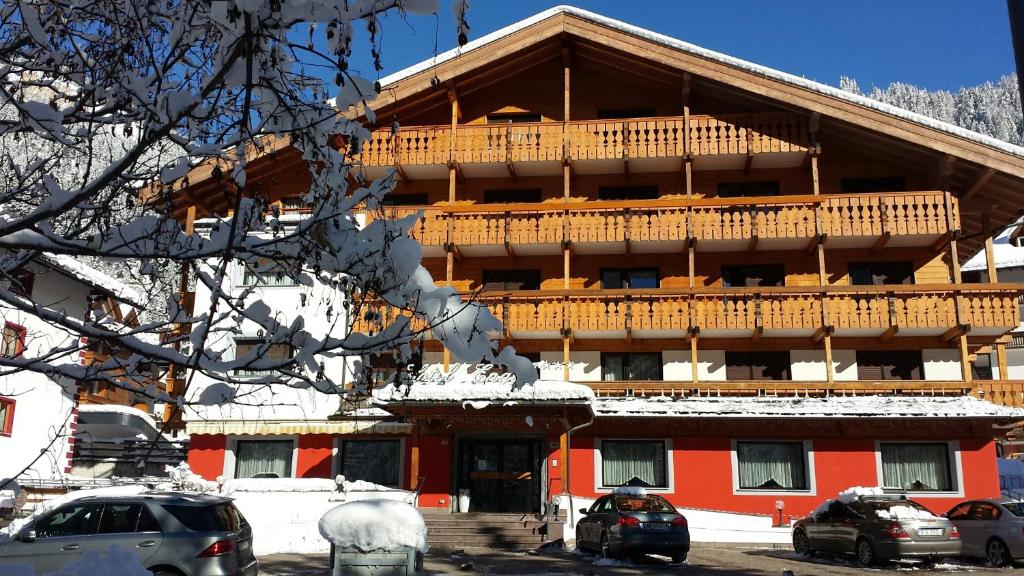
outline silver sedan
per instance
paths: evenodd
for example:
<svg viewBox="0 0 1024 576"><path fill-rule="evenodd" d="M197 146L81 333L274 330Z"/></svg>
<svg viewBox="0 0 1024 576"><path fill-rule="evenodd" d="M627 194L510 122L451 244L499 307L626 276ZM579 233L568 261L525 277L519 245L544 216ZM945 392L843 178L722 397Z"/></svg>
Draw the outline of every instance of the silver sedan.
<svg viewBox="0 0 1024 576"><path fill-rule="evenodd" d="M1006 566L1017 560L1024 559L1024 502L1004 499L966 501L954 506L945 516L956 525L961 535L963 556L986 559L993 566Z"/></svg>

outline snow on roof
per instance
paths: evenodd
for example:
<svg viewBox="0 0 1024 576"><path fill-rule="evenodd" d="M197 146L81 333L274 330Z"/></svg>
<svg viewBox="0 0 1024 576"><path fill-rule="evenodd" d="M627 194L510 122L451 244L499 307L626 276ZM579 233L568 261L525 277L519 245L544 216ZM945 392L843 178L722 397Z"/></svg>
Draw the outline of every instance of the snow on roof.
<svg viewBox="0 0 1024 576"><path fill-rule="evenodd" d="M139 292L126 284L123 280L117 279L72 256L60 254L53 254L41 252L38 257L46 264L59 269L73 278L91 286L102 290L120 300L138 307L142 307L144 300Z"/></svg>
<svg viewBox="0 0 1024 576"><path fill-rule="evenodd" d="M374 399L381 403L416 402L431 403L470 403L475 408L482 408L491 403L501 403L512 405L522 402L578 402L585 403L594 399L594 392L587 386L563 381L547 380L538 380L532 384L516 387L503 383L478 383L468 380L442 383L415 382L411 385L397 387L390 385L374 391Z"/></svg>
<svg viewBox="0 0 1024 576"><path fill-rule="evenodd" d="M990 418L1024 418L1024 410L999 405L972 397L884 396L780 397L693 397L680 399L669 397L623 398L598 398L592 402L596 417L695 417L718 416L741 418L774 417L792 418L839 417L863 417L886 418L909 416L915 417L954 418L985 417Z"/></svg>
<svg viewBox="0 0 1024 576"><path fill-rule="evenodd" d="M450 50L385 77L379 81L385 87L512 34L558 14L569 14L671 48L760 75L769 79L782 82L855 104L986 146L1020 157L1024 157L1024 148L1010 143L884 103L831 86L727 55L573 6L560 5L539 13L474 40L461 47Z"/></svg>
<svg viewBox="0 0 1024 576"><path fill-rule="evenodd" d="M1024 218L1014 222L993 240L993 254L997 269L1024 267L1024 248L1013 245L1010 241L1011 236L1024 222ZM962 267L962 271L977 271L986 270L987 266L985 250L981 250L966 262Z"/></svg>

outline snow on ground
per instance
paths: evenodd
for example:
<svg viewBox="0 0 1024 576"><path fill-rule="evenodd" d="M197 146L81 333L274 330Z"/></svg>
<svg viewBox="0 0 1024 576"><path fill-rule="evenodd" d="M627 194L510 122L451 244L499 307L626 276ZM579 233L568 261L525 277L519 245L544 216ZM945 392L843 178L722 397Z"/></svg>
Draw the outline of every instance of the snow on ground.
<svg viewBox="0 0 1024 576"><path fill-rule="evenodd" d="M424 553L428 550L426 525L419 511L410 504L382 498L344 503L328 511L319 521L319 533L341 550L364 552L395 550L405 547L414 548Z"/></svg>
<svg viewBox="0 0 1024 576"><path fill-rule="evenodd" d="M68 502L86 497L109 496L121 496L136 495L146 491L147 487L143 485L128 485L126 486L114 486L101 488L77 490L45 501L36 506L30 516L23 518L16 519L8 526L0 529L0 542L11 539L29 522L49 511Z"/></svg>

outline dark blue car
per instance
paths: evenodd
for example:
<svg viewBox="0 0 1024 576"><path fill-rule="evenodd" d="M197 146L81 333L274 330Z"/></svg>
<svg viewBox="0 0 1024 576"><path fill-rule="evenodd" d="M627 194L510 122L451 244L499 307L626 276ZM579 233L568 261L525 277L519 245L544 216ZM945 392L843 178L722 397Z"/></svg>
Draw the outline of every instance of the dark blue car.
<svg viewBox="0 0 1024 576"><path fill-rule="evenodd" d="M629 556L638 556L646 554L657 554L671 557L673 563L681 563L686 560L690 545L690 539L687 521L666 499L655 495L647 495L641 490L631 494L617 493L600 498L589 509L579 509L584 518L577 522L576 535L578 549L597 552L606 557Z"/></svg>

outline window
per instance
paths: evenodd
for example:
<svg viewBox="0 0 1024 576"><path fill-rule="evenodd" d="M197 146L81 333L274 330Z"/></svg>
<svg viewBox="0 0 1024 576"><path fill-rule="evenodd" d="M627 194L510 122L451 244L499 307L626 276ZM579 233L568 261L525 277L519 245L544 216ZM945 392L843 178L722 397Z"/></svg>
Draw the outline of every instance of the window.
<svg viewBox="0 0 1024 576"><path fill-rule="evenodd" d="M400 468L402 456L400 440L345 440L341 442L339 452L339 473L349 480L361 480L386 486L399 487L401 483L400 474Z"/></svg>
<svg viewBox="0 0 1024 576"><path fill-rule="evenodd" d="M236 442L235 457L235 478L284 478L292 476L292 464L293 442L289 440L280 441L254 440L240 440Z"/></svg>
<svg viewBox="0 0 1024 576"><path fill-rule="evenodd" d="M725 355L726 371L726 379L730 381L762 380L791 380L789 351L763 351L759 352L727 351Z"/></svg>
<svg viewBox="0 0 1024 576"><path fill-rule="evenodd" d="M140 503L109 503L104 506L103 513L99 525L98 533L105 534L132 533L136 531L143 505Z"/></svg>
<svg viewBox="0 0 1024 576"><path fill-rule="evenodd" d="M312 209L312 204L304 201L301 196L290 196L281 198L281 207L284 213L309 213Z"/></svg>
<svg viewBox="0 0 1024 576"><path fill-rule="evenodd" d="M636 108L614 109L599 109L597 112L597 119L617 119L640 118L647 118L656 116L656 110L652 107L638 107Z"/></svg>
<svg viewBox="0 0 1024 576"><path fill-rule="evenodd" d="M785 282L785 270L783 265L742 265L738 266L723 266L721 274L724 287L748 287L771 286L783 286Z"/></svg>
<svg viewBox="0 0 1024 576"><path fill-rule="evenodd" d="M863 193L905 191L905 182L904 177L869 177L867 178L845 178L841 179L841 190L845 193Z"/></svg>
<svg viewBox="0 0 1024 576"><path fill-rule="evenodd" d="M136 532L162 532L161 527L147 506L143 506L141 512L137 526Z"/></svg>
<svg viewBox="0 0 1024 576"><path fill-rule="evenodd" d="M974 362L971 363L972 380L993 380L993 370L991 360L991 356L987 354L979 354Z"/></svg>
<svg viewBox="0 0 1024 576"><path fill-rule="evenodd" d="M603 381L649 381L662 379L662 359L660 353L601 353L602 377Z"/></svg>
<svg viewBox="0 0 1024 576"><path fill-rule="evenodd" d="M1001 516L1001 510L994 504L987 502L979 502L975 504L971 513L972 519L978 520L989 521L998 520Z"/></svg>
<svg viewBox="0 0 1024 576"><path fill-rule="evenodd" d="M744 442L736 442L736 452L738 483L738 488L742 490L808 490L809 486L806 450L803 442Z"/></svg>
<svg viewBox="0 0 1024 576"><path fill-rule="evenodd" d="M235 341L235 360L241 359L255 349L259 348L263 351L262 355L250 360L253 361L260 359L268 358L276 361L284 361L293 357L294 353L289 344L273 344L267 345L264 341L256 339L239 339ZM276 369L254 369L246 367L240 367L235 369L234 373L238 376L263 376L276 373Z"/></svg>
<svg viewBox="0 0 1024 576"><path fill-rule="evenodd" d="M523 269L515 270L506 269L504 270L482 270L482 290L487 291L535 290L540 289L541 273L539 269Z"/></svg>
<svg viewBox="0 0 1024 576"><path fill-rule="evenodd" d="M370 381L375 384L391 382L394 378L397 371L397 365L395 357L392 353L382 352L384 353L369 354L367 360L367 365L370 371Z"/></svg>
<svg viewBox="0 0 1024 576"><path fill-rule="evenodd" d="M242 281L242 286L263 286L267 287L280 286L293 286L297 285L295 279L280 264L267 260L261 260L257 265L243 264L244 269Z"/></svg>
<svg viewBox="0 0 1024 576"><path fill-rule="evenodd" d="M72 504L61 508L51 515L35 525L36 536L40 539L54 537L86 535L95 533L98 520L101 512L102 504L96 503Z"/></svg>
<svg viewBox="0 0 1024 576"><path fill-rule="evenodd" d="M640 200L657 199L659 196L657 186L604 186L598 188L598 200Z"/></svg>
<svg viewBox="0 0 1024 576"><path fill-rule="evenodd" d="M234 532L240 529L249 529L249 525L241 516L234 504L229 503L210 505L173 505L165 504L161 506L181 524L190 530L197 532Z"/></svg>
<svg viewBox="0 0 1024 576"><path fill-rule="evenodd" d="M0 355L11 358L19 356L24 352L27 332L25 328L19 325L9 322L4 322L2 349L0 349Z"/></svg>
<svg viewBox="0 0 1024 576"><path fill-rule="evenodd" d="M913 265L909 262L872 262L870 263L849 263L849 270L851 285L883 285L914 284L914 272Z"/></svg>
<svg viewBox="0 0 1024 576"><path fill-rule="evenodd" d="M973 503L969 502L965 502L956 506L951 510L946 515L949 520L964 520L969 519L970 513Z"/></svg>
<svg viewBox="0 0 1024 576"><path fill-rule="evenodd" d="M15 401L11 399L0 397L0 435L12 436L14 417L15 405Z"/></svg>
<svg viewBox="0 0 1024 576"><path fill-rule="evenodd" d="M635 479L651 487L667 489L666 446L663 440L603 440L600 447L601 463L601 486L611 487L624 485Z"/></svg>
<svg viewBox="0 0 1024 576"><path fill-rule="evenodd" d="M857 351L856 356L858 375L858 380L923 380L923 358L920 350L883 350L881 351Z"/></svg>
<svg viewBox="0 0 1024 576"><path fill-rule="evenodd" d="M899 489L917 492L932 491L950 491L954 490L949 447L946 443L880 443L880 452L883 488Z"/></svg>
<svg viewBox="0 0 1024 576"><path fill-rule="evenodd" d="M601 269L601 287L604 289L641 289L658 288L660 283L659 276L659 270L655 268L635 268L631 269L623 268Z"/></svg>
<svg viewBox="0 0 1024 576"><path fill-rule="evenodd" d="M485 190L483 200L484 204L519 203L538 203L542 201L542 190L538 188L533 188L529 189L499 189Z"/></svg>
<svg viewBox="0 0 1024 576"><path fill-rule="evenodd" d="M761 181L759 182L723 182L718 184L717 191L718 197L723 198L754 197L765 196L778 196L780 192L779 181Z"/></svg>
<svg viewBox="0 0 1024 576"><path fill-rule="evenodd" d="M10 287L11 291L20 296L27 298L31 298L34 285L34 273L25 269L20 269L13 274L11 285Z"/></svg>
<svg viewBox="0 0 1024 576"><path fill-rule="evenodd" d="M425 193L413 193L395 194L389 193L384 196L379 203L383 206L419 206L428 204L428 195Z"/></svg>
<svg viewBox="0 0 1024 576"><path fill-rule="evenodd" d="M528 112L494 112L486 115L486 122L489 124L519 123L540 122L542 119L540 114Z"/></svg>

